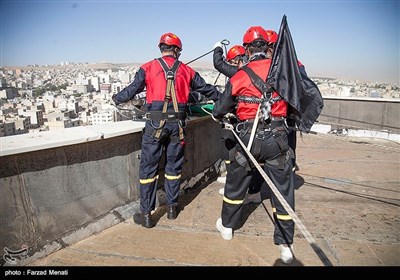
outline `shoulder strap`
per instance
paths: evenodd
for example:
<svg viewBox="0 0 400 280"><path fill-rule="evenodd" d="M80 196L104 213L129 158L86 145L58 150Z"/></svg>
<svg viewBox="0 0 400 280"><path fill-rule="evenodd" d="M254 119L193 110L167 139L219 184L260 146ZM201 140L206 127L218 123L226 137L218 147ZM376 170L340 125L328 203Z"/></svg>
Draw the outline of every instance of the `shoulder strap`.
<svg viewBox="0 0 400 280"><path fill-rule="evenodd" d="M164 71L166 77L167 83L165 98L162 113L166 113L167 111L168 104L171 98L172 98L173 107L176 114L179 112L177 99L175 89L175 75L177 70L181 63L177 58L174 63L170 69L162 57L157 59L158 60ZM179 126L179 139L183 141L184 135L183 130L181 126ZM158 130L155 136L155 137L159 138L162 130ZM166 120L161 120L160 123L160 128L164 125Z"/></svg>
<svg viewBox="0 0 400 280"><path fill-rule="evenodd" d="M178 105L175 90L175 75L178 68L181 63L178 59L176 59L172 67L170 69L164 60L163 58L157 58L158 61L162 67L164 71L166 76L167 84L165 98L163 109L164 114L167 110L168 104L171 98L173 103L174 110L177 114L178 110Z"/></svg>
<svg viewBox="0 0 400 280"><path fill-rule="evenodd" d="M165 73L166 77L167 80L171 79L174 80L175 78L175 74L177 70L181 63L177 58L174 63L170 69L168 65L167 65L163 58L159 58L156 60L158 60L163 69Z"/></svg>
<svg viewBox="0 0 400 280"><path fill-rule="evenodd" d="M272 95L273 90L271 86L266 82L261 79L251 68L246 65L240 69L246 72L253 84L262 94L262 95L268 99L270 99Z"/></svg>
<svg viewBox="0 0 400 280"><path fill-rule="evenodd" d="M246 72L253 84L262 94L262 100L260 104L259 110L261 111L261 116L262 114L263 121L267 121L271 116L271 105L282 98L279 96L275 98L272 98L272 94L274 90L271 86L271 85L261 79L251 68L246 65L240 69ZM257 115L258 117L258 112Z"/></svg>

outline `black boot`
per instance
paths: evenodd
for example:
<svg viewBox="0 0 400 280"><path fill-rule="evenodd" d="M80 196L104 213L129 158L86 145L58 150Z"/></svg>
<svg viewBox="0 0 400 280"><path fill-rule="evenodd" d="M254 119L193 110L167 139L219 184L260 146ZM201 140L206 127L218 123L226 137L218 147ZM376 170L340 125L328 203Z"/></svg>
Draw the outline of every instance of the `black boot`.
<svg viewBox="0 0 400 280"><path fill-rule="evenodd" d="M173 220L177 218L177 206L173 205L169 205L168 207L167 216L168 219Z"/></svg>
<svg viewBox="0 0 400 280"><path fill-rule="evenodd" d="M136 213L135 215L134 213L133 219L135 223L141 225L146 228L151 228L155 226L154 224L150 213L142 214L144 213Z"/></svg>

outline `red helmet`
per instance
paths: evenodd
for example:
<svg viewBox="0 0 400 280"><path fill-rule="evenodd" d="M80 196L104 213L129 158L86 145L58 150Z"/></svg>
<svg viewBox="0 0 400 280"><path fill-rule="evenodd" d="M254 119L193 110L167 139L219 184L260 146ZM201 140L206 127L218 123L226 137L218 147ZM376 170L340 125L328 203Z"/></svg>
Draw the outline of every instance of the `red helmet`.
<svg viewBox="0 0 400 280"><path fill-rule="evenodd" d="M249 28L244 35L243 40L243 44L244 46L251 43L256 40L262 40L267 41L268 36L264 28L260 26L253 26Z"/></svg>
<svg viewBox="0 0 400 280"><path fill-rule="evenodd" d="M267 42L268 44L272 44L276 43L278 39L278 35L275 31L271 30L266 30L267 38Z"/></svg>
<svg viewBox="0 0 400 280"><path fill-rule="evenodd" d="M229 61L233 59L238 56L241 56L245 54L245 48L239 45L234 45L236 46L231 47L227 53L226 60Z"/></svg>
<svg viewBox="0 0 400 280"><path fill-rule="evenodd" d="M176 46L180 49L182 50L182 44L180 39L179 38L179 37L172 33L166 33L162 35L160 39L159 45L160 47L160 44L164 44L172 46Z"/></svg>

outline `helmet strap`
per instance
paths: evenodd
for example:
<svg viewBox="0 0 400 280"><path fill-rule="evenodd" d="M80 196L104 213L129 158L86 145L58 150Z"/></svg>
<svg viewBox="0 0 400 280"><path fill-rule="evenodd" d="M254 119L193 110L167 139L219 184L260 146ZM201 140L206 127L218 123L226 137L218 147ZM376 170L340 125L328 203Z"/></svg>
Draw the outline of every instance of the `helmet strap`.
<svg viewBox="0 0 400 280"><path fill-rule="evenodd" d="M181 54L181 50L177 47L175 47L173 51L175 55L176 58L178 59L179 58Z"/></svg>

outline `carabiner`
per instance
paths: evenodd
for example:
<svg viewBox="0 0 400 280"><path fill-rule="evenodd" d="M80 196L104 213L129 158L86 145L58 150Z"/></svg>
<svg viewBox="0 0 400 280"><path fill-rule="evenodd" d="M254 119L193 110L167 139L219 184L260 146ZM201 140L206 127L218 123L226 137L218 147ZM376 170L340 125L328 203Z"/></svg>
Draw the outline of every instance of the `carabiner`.
<svg viewBox="0 0 400 280"><path fill-rule="evenodd" d="M225 39L221 41L221 44L225 45L229 45L230 43L231 42L227 39Z"/></svg>

